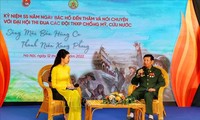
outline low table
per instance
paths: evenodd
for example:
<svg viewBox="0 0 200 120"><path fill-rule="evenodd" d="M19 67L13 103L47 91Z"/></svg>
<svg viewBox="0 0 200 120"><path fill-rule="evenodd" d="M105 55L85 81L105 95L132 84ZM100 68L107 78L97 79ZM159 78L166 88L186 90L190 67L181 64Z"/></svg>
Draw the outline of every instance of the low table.
<svg viewBox="0 0 200 120"><path fill-rule="evenodd" d="M92 118L93 114L96 109L111 108L130 108L135 109L141 112L142 120L145 120L145 105L143 103L139 103L135 102L137 103L125 104L116 104L118 105L110 104L103 104L103 101L101 100L88 100L86 101L85 116L85 120L92 120ZM138 118L135 118L135 120L138 120Z"/></svg>

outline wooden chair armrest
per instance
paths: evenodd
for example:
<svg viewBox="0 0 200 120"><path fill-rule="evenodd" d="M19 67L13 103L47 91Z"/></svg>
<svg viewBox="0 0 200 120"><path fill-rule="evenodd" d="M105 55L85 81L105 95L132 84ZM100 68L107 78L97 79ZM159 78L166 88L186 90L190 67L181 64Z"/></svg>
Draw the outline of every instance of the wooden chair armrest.
<svg viewBox="0 0 200 120"><path fill-rule="evenodd" d="M131 83L128 87L128 96L130 96L134 90L135 90L137 86L132 84Z"/></svg>
<svg viewBox="0 0 200 120"><path fill-rule="evenodd" d="M53 96L52 89L48 87L45 87L44 92L45 97L46 97L50 100L52 101L53 100Z"/></svg>
<svg viewBox="0 0 200 120"><path fill-rule="evenodd" d="M161 87L160 86L158 93L158 101L163 102L163 97L164 89L167 87L165 86Z"/></svg>

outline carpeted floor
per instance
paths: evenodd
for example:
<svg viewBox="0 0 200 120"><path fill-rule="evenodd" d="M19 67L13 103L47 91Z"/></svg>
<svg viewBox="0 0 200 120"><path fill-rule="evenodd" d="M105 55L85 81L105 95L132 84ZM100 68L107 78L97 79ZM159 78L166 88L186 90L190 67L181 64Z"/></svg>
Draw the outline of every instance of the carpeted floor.
<svg viewBox="0 0 200 120"><path fill-rule="evenodd" d="M35 119L37 118L35 117L39 108L39 105L32 105L28 106L4 106L0 108L0 120L47 120L47 114L41 113L39 117L39 118ZM169 106L165 106L166 111L167 115L165 118L165 120L200 120L200 107L183 107ZM126 120L126 116L127 110L125 109L98 109L100 110L96 110L93 115L93 120ZM54 120L64 120L63 117L64 116L56 116L55 115ZM85 109L83 106L82 111L82 120L84 120L85 114ZM157 116L155 114L155 120L157 120Z"/></svg>

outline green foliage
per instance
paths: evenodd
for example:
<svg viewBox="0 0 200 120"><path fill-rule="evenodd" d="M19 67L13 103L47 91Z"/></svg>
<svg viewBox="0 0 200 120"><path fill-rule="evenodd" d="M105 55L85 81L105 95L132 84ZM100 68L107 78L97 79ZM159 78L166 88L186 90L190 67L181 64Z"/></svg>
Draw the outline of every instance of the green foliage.
<svg viewBox="0 0 200 120"><path fill-rule="evenodd" d="M9 87L5 101L8 102L31 102L42 101L43 97L42 89L39 86L37 80L37 78L32 76L27 75L23 73L18 72L14 72L12 77L10 81Z"/></svg>

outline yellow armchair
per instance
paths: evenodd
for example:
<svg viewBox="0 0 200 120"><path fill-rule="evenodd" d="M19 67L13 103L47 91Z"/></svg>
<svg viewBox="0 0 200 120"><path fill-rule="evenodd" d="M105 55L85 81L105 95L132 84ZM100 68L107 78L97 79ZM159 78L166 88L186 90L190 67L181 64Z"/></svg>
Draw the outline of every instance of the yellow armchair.
<svg viewBox="0 0 200 120"><path fill-rule="evenodd" d="M53 116L65 114L65 102L62 100L54 100L53 97L52 89L50 88L51 84L48 80L49 74L50 74L50 70L52 65L46 65L44 66L39 70L38 75L38 82L42 89L43 89L43 93L44 97L41 105L36 116L37 119L41 112L44 113L48 114L48 120L53 120ZM81 90L79 86L78 90L81 96Z"/></svg>
<svg viewBox="0 0 200 120"><path fill-rule="evenodd" d="M42 67L39 72L38 75L38 82L41 87L42 87L44 96L42 103L38 112L36 116L37 119L41 112L43 113L47 113L48 115L48 120L53 120L53 116L64 114L65 114L65 108L64 110L65 105L64 101L60 100L53 100L53 95L52 91L50 87L51 86L49 80L48 82L49 73L50 75L50 70L52 65L47 65L43 67Z"/></svg>
<svg viewBox="0 0 200 120"><path fill-rule="evenodd" d="M163 75L165 82L165 86L161 87L160 88L158 92L158 99L154 99L153 102L153 113L158 115L158 120L162 120L165 118L163 117L167 115L166 114L163 103L163 96L164 90L169 84L169 78L168 73L162 68L158 67L156 67L160 69ZM129 85L128 90L128 96L132 94L131 93L136 89L136 86L134 85ZM144 99L143 99L139 101L143 102L141 103L145 103ZM137 112L139 111L135 111L135 113L136 117L138 114ZM128 109L128 114L130 114L130 109Z"/></svg>

